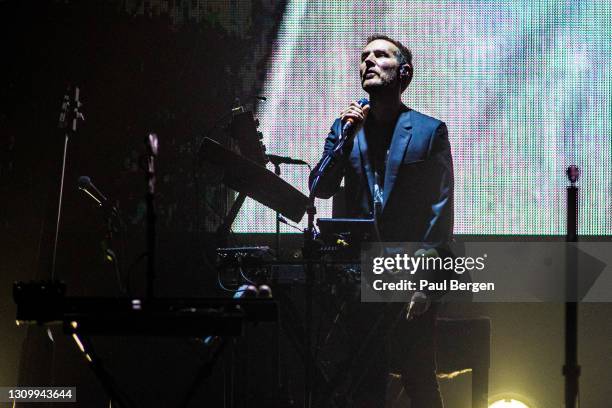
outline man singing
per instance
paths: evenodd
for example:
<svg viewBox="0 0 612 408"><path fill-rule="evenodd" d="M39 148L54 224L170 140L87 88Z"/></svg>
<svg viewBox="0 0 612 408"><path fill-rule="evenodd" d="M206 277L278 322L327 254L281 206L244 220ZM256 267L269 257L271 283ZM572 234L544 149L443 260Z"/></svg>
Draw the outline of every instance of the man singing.
<svg viewBox="0 0 612 408"><path fill-rule="evenodd" d="M361 54L360 73L362 87L369 95L369 105L362 107L356 101L350 104L332 126L325 143L324 156L333 151L341 136L343 126L350 120L353 124L354 137L337 155L321 174L318 164L310 175L310 186L319 175L314 194L320 198L331 198L339 189L341 179L345 179L346 216L352 218L376 218L382 241L393 242L420 242L425 250L441 252L451 238L453 229L453 173L451 153L446 126L443 122L411 109L402 103L401 96L413 78L412 53L398 41L381 34L369 38ZM389 371L399 371L406 394L411 398L412 408L434 408L443 407L435 374L434 331L437 304L431 302L433 294L416 292L408 308L405 321L385 338L381 357L376 359L362 378L357 393L353 396L354 406L384 408L386 381ZM405 361L396 361L399 355Z"/></svg>

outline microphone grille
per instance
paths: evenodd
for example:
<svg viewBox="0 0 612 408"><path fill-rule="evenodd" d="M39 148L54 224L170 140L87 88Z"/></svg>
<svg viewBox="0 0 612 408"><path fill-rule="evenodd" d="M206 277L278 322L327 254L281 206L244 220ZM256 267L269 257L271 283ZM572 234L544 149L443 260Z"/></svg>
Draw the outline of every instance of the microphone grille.
<svg viewBox="0 0 612 408"><path fill-rule="evenodd" d="M358 100L358 104L362 107L363 107L369 104L369 99L364 97Z"/></svg>
<svg viewBox="0 0 612 408"><path fill-rule="evenodd" d="M79 188L84 188L90 185L91 183L91 181L90 177L86 176L81 176L78 178L78 182Z"/></svg>

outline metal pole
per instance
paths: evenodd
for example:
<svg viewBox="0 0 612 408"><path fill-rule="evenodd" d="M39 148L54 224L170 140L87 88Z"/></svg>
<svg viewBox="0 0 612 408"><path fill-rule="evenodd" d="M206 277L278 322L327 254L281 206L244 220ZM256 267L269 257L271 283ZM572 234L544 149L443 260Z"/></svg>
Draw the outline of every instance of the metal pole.
<svg viewBox="0 0 612 408"><path fill-rule="evenodd" d="M147 298L152 299L155 294L154 288L156 255L156 215L154 202L156 187L156 165L155 161L159 147L157 135L152 133L147 136L146 141L147 152L146 161L146 176L147 188L146 192L147 230L147 286L146 288Z"/></svg>
<svg viewBox="0 0 612 408"><path fill-rule="evenodd" d="M577 288L578 284L577 273L577 253L576 248L572 245L568 244L566 247L566 293L565 316L565 364L563 368L563 374L565 377L565 408L575 408L578 393L580 370L578 363L578 340L577 336L578 326L578 309ZM579 175L579 169L575 166L570 166L567 170L567 174L571 184L567 189L567 233L566 242L570 243L574 243L578 241L578 188L576 185Z"/></svg>

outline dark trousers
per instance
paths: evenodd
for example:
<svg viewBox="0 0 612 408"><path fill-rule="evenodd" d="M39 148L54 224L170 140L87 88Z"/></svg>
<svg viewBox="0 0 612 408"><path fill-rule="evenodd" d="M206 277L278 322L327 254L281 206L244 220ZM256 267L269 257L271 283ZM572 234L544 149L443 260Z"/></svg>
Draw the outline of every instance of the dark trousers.
<svg viewBox="0 0 612 408"><path fill-rule="evenodd" d="M404 391L411 401L411 408L443 408L436 375L435 350L435 327L437 308L435 304L423 315L411 321L405 321L405 307L400 304L391 306L363 303L356 306L357 312L349 319L352 323L350 329L354 336L351 345L353 355L361 350L365 360L363 364L356 363L353 367L360 372L354 379L350 405L355 408L383 408L391 406L387 399L394 400L387 392L391 373L400 374ZM386 327L375 327L376 320L381 317L380 313L387 313ZM364 343L368 338L372 340L364 351Z"/></svg>

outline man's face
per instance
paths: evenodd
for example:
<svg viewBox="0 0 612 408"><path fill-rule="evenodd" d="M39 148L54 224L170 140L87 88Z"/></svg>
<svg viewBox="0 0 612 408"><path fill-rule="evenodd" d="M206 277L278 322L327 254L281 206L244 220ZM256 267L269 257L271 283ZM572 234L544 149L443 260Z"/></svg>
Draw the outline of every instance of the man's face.
<svg viewBox="0 0 612 408"><path fill-rule="evenodd" d="M393 43L382 39L377 39L366 45L361 55L360 72L362 87L365 91L369 93L386 88L391 88L395 85L400 87L399 70L399 62L396 56L399 50Z"/></svg>

